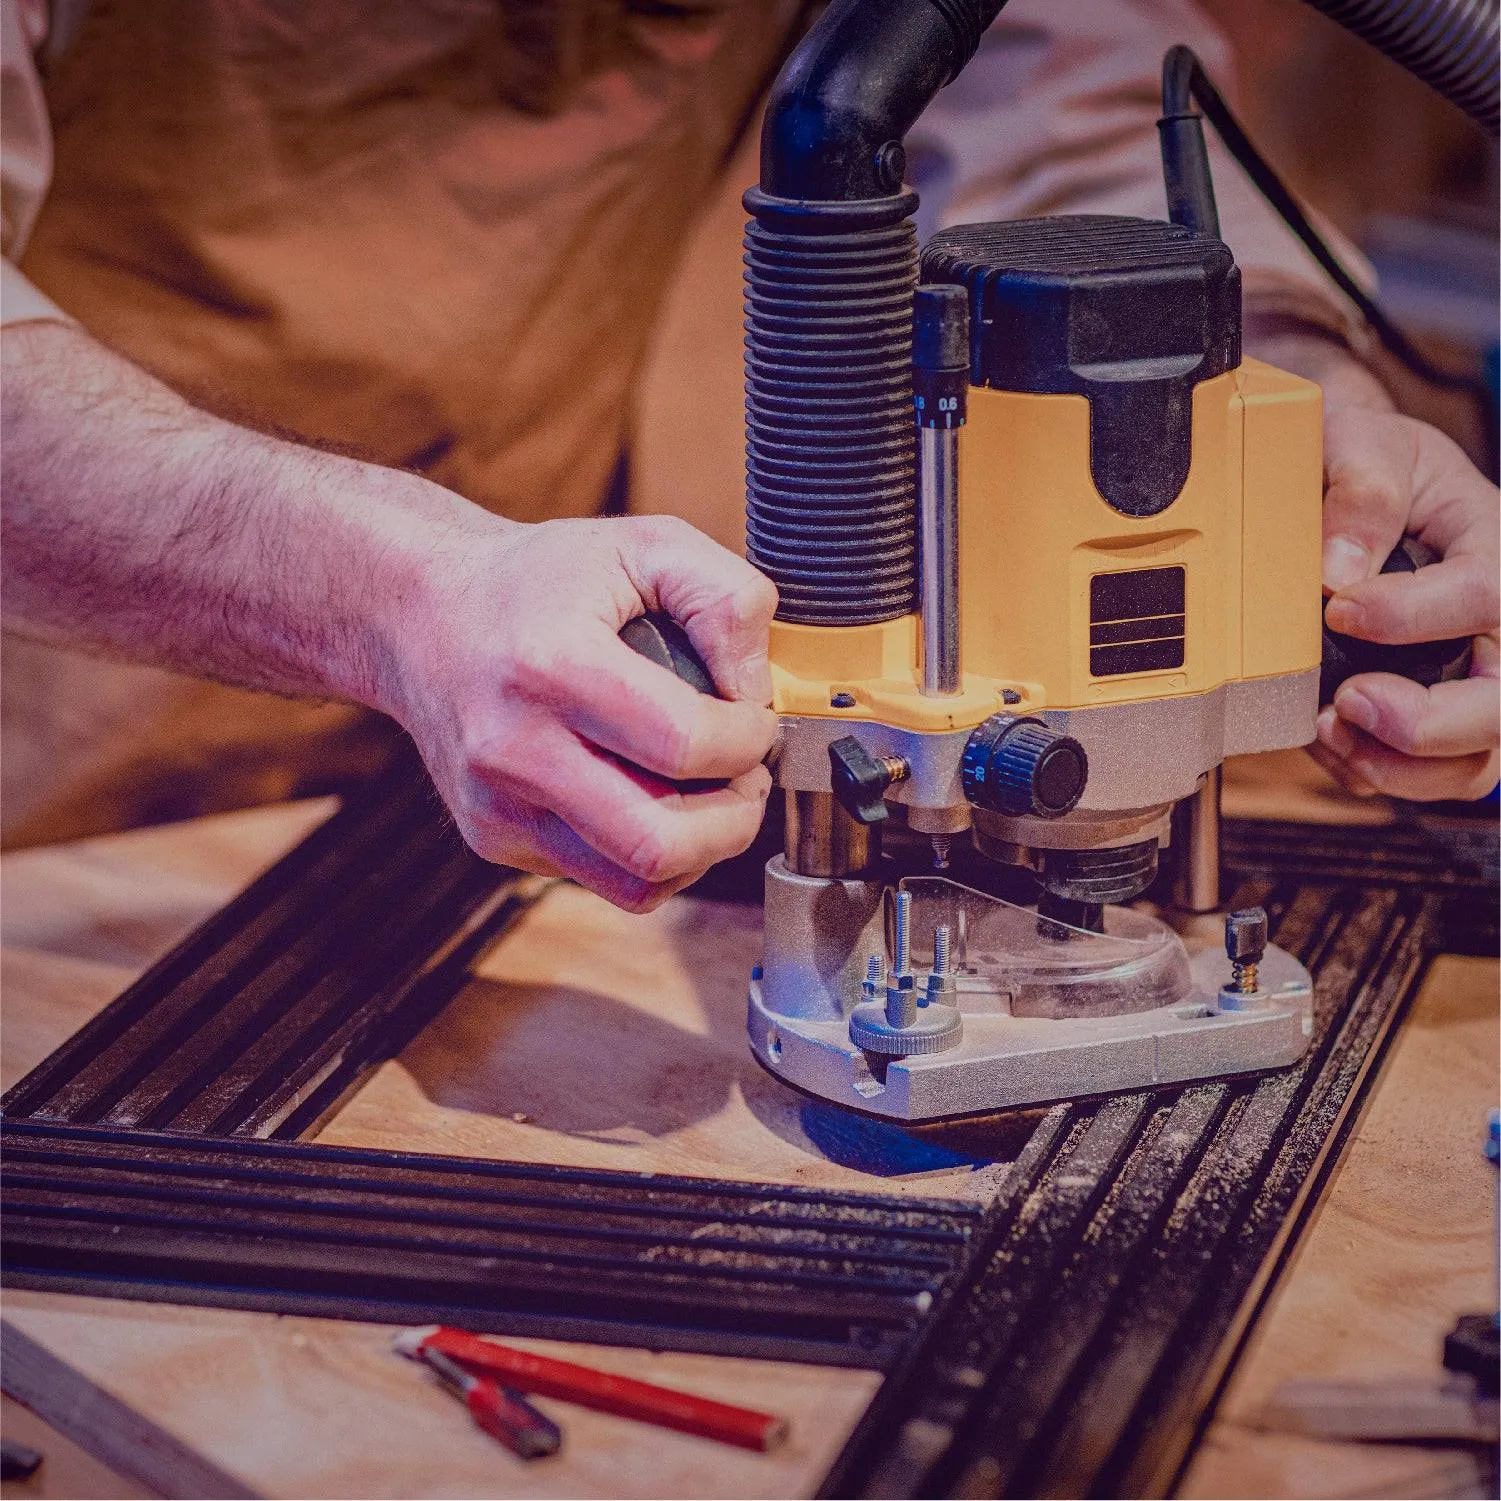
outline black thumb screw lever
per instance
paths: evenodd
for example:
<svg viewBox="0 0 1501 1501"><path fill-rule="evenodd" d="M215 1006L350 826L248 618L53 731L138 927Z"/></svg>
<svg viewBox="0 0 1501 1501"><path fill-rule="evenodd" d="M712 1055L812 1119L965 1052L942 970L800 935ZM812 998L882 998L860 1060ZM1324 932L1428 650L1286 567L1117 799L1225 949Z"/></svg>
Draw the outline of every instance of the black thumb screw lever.
<svg viewBox="0 0 1501 1501"><path fill-rule="evenodd" d="M896 758L878 758L871 755L855 736L846 736L830 744L831 782L834 797L849 815L861 824L868 825L884 821L889 816L883 796L887 788L906 774L906 766Z"/></svg>

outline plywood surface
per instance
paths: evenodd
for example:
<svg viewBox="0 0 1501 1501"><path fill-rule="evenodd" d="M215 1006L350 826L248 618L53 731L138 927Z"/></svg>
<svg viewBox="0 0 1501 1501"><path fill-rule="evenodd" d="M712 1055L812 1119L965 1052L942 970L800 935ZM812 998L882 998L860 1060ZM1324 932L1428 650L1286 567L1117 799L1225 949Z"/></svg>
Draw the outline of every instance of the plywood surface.
<svg viewBox="0 0 1501 1501"><path fill-rule="evenodd" d="M454 1005L325 1129L325 1141L957 1197L991 1193L1019 1143L986 1125L911 1133L850 1117L787 1091L752 1062L743 1045L744 982L759 945L755 910L682 898L647 919L624 917L576 890L558 889L513 931ZM872 1374L708 1357L571 1347L579 1359L789 1414L794 1437L780 1454L764 1458L569 1408L569 1444L561 1459L526 1469L469 1426L466 1416L416 1368L387 1353L387 1327L27 1294L6 1297L5 1318L99 1391L122 1401L250 1490L273 1495L797 1495L811 1492L876 1386ZM1365 1457L1344 1447L1304 1464L1293 1440L1268 1450L1248 1425L1262 1389L1276 1374L1339 1373L1398 1347L1417 1365L1432 1351L1431 1326L1480 1301L1469 1138L1455 1130L1451 1155L1431 1146L1495 1094L1494 965L1469 965L1427 999L1377 1097L1399 1113L1390 1126L1373 1110L1318 1230L1328 1249L1309 1249L1276 1310L1191 1482L1197 1494L1349 1494L1359 1490ZM267 810L7 857L0 865L3 895L6 1084L34 1065L143 967L328 812L327 804ZM1243 797L1257 810L1289 816L1289 796L1265 775ZM1305 1339L1313 1307L1335 1328L1380 1331L1375 1341ZM150 1452L115 1466L170 1491L170 1467ZM1327 1364L1303 1370L1310 1349Z"/></svg>
<svg viewBox="0 0 1501 1501"><path fill-rule="evenodd" d="M63 1354L100 1389L135 1406L255 1493L271 1496L395 1497L510 1496L780 1496L811 1492L874 1390L876 1376L793 1365L516 1340L521 1345L725 1400L796 1415L789 1441L773 1455L759 1455L539 1398L539 1404L566 1426L565 1449L553 1460L524 1466L471 1424L463 1409L418 1366L390 1352L391 1327L14 1292L6 1298L5 1319L49 1350ZM171 1472L144 1455L144 1466L160 1483Z"/></svg>
<svg viewBox="0 0 1501 1501"><path fill-rule="evenodd" d="M629 1170L683 1173L879 1192L910 1192L954 1198L989 1197L1021 1141L1014 1127L939 1126L915 1131L867 1119L797 1094L766 1073L750 1056L745 1041L746 982L760 947L760 912L755 907L681 899L644 918L624 914L575 887L552 890L483 964L477 977L398 1060L388 1063L322 1134L322 1141Z"/></svg>
<svg viewBox="0 0 1501 1501"><path fill-rule="evenodd" d="M1298 1378L1436 1380L1442 1339L1459 1312L1494 1309L1496 1296L1496 1171L1481 1155L1486 1109L1497 1099L1499 1030L1496 962L1444 956L1433 965L1314 1227L1302 1240L1293 1269L1253 1333L1253 1341L1182 1489L1185 1496L1385 1496L1465 1494L1452 1480L1466 1473L1452 1454L1401 1446L1335 1444L1281 1435L1261 1428L1260 1410L1280 1383Z"/></svg>
<svg viewBox="0 0 1501 1501"><path fill-rule="evenodd" d="M0 1501L23 1501L23 1497L41 1501L140 1501L158 1494L113 1469L51 1427L20 1403L6 1397L0 1400L0 1433L8 1440L31 1447L44 1455L42 1465L28 1478L0 1482Z"/></svg>

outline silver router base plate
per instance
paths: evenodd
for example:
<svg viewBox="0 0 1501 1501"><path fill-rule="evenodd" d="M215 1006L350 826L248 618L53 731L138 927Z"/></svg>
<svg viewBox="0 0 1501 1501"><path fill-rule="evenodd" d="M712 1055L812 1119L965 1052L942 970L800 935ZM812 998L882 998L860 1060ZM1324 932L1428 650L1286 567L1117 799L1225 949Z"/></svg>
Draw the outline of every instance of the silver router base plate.
<svg viewBox="0 0 1501 1501"><path fill-rule="evenodd" d="M1297 1061L1307 1049L1312 1032L1311 981L1307 970L1285 951L1271 945L1260 964L1260 988L1250 1004L1222 1007L1219 990L1229 978L1224 953L1210 950L1191 957L1192 993L1172 1006L1115 1016L1059 1019L1013 1017L1004 1012L965 1012L962 1041L945 1052L886 1061L861 1051L850 1042L847 1022L789 1017L766 1010L759 982L751 981L747 1025L752 1051L771 1072L801 1089L839 1104L890 1118L919 1121L1286 1066Z"/></svg>

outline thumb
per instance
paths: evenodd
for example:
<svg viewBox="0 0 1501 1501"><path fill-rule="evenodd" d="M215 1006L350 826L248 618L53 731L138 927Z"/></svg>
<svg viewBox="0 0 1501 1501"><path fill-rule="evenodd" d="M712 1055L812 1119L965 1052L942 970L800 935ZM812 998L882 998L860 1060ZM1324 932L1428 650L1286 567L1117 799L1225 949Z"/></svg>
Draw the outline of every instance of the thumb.
<svg viewBox="0 0 1501 1501"><path fill-rule="evenodd" d="M622 523L630 529L630 543L620 549L622 559L639 593L670 613L684 627L723 696L764 705L771 703L772 685L769 662L769 631L777 606L777 591L771 581L743 559L677 518L652 517Z"/></svg>
<svg viewBox="0 0 1501 1501"><path fill-rule="evenodd" d="M1325 495L1323 507L1323 585L1330 594L1375 576L1406 530L1413 502L1416 444L1409 422L1390 413L1356 408L1330 410L1325 421Z"/></svg>

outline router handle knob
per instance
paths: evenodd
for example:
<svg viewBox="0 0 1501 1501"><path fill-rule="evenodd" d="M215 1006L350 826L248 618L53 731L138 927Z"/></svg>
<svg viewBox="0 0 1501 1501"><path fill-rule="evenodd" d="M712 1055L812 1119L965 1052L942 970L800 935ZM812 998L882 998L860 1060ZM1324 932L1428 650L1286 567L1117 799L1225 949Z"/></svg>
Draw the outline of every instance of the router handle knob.
<svg viewBox="0 0 1501 1501"><path fill-rule="evenodd" d="M664 612L648 612L629 621L618 632L621 640L640 655L671 672L698 691L709 696L718 696L716 685L685 630L671 615Z"/></svg>
<svg viewBox="0 0 1501 1501"><path fill-rule="evenodd" d="M1320 705L1331 703L1339 686L1350 677L1367 672L1385 672L1406 677L1426 687L1464 676L1470 671L1471 643L1469 637L1397 645L1377 643L1333 631L1325 624L1323 631L1322 662L1320 681ZM1434 560L1435 555L1413 537L1401 540L1382 565L1381 574L1412 573Z"/></svg>
<svg viewBox="0 0 1501 1501"><path fill-rule="evenodd" d="M719 696L711 674L682 626L667 612L648 612L629 621L618 631L619 639L639 655L670 672L699 692L708 696ZM686 779L673 784L684 792L710 790L724 786L724 782L713 779Z"/></svg>

